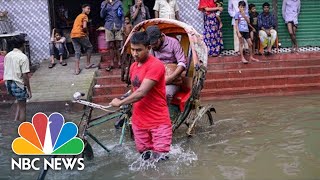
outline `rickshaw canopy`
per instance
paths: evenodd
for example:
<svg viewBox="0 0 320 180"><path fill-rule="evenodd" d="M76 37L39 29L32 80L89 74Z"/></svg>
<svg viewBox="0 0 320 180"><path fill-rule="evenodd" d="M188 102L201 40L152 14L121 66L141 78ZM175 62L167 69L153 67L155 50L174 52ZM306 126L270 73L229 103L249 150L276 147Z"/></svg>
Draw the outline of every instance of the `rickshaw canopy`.
<svg viewBox="0 0 320 180"><path fill-rule="evenodd" d="M176 36L181 35L180 43L183 48L185 52L186 56L191 56L193 64L193 67L198 67L199 63L206 67L207 67L208 56L207 55L207 47L203 40L203 36L196 31L193 27L187 24L180 21L168 19L160 18L155 18L157 19L152 19L144 21L136 25L131 32L128 37L125 43L121 53L125 52L126 48L130 48L130 39L133 33L140 31L145 31L146 28L150 26L157 25L161 31L163 33L167 35Z"/></svg>

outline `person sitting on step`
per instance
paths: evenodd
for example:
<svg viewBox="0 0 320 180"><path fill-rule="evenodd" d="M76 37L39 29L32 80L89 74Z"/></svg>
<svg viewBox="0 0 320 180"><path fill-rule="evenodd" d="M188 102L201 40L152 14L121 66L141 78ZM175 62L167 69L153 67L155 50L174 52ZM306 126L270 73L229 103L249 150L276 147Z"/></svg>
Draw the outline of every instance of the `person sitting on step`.
<svg viewBox="0 0 320 180"><path fill-rule="evenodd" d="M273 14L269 12L270 10L270 4L266 2L261 6L263 7L263 11L258 17L258 21L259 35L260 43L265 49L267 46L267 54L265 54L270 56L272 47L276 40L277 36L277 31L275 30L276 26L276 22L275 18Z"/></svg>
<svg viewBox="0 0 320 180"><path fill-rule="evenodd" d="M69 53L66 46L66 38L62 36L62 33L58 30L54 28L52 31L52 35L50 45L49 43L50 52L50 56L51 62L48 67L51 68L52 68L56 65L55 60L55 58L59 59L60 63L62 66L66 66L67 64L65 60L64 59L68 58L69 54Z"/></svg>

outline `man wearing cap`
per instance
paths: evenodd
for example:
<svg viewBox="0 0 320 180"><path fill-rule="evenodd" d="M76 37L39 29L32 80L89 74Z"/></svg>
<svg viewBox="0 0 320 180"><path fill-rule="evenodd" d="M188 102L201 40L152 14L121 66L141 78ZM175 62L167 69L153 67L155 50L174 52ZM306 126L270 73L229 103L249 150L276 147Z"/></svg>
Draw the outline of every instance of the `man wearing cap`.
<svg viewBox="0 0 320 180"><path fill-rule="evenodd" d="M160 29L156 26L149 26L146 30L149 38L151 47L153 52L152 52L154 56L164 63L166 67L166 93L168 105L170 103L173 97L179 89L179 83L181 83L181 74L186 68L187 62L182 48L178 40L174 38L166 36L165 34L161 33Z"/></svg>

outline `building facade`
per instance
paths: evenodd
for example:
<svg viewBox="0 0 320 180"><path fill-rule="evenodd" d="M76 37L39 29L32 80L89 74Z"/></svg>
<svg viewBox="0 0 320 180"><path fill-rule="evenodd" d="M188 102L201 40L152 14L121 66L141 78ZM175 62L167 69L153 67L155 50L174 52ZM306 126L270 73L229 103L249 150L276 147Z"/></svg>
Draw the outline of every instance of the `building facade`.
<svg viewBox="0 0 320 180"><path fill-rule="evenodd" d="M0 0L0 12L5 10L9 12L9 18L13 24L14 29L27 34L30 46L31 60L32 63L39 63L49 57L49 45L50 31L52 24L52 16L54 0ZM320 5L319 0L301 0L301 12L299 18L299 25L297 35L299 46L312 47L320 47L320 38L319 34L320 28L320 23L318 23L320 14ZM181 21L191 25L201 34L203 30L203 14L197 10L198 0L177 0L180 10ZM286 27L283 21L281 12L282 4L282 0L269 0L269 3L273 5L275 15L278 19L278 34L281 47L291 47L291 42ZM231 24L231 19L228 14L228 2L224 1L224 10L221 17L223 21L223 32L224 46L225 50L229 50L233 49L233 30ZM255 3L258 12L262 12L262 4L268 0L249 0L249 3ZM94 11L99 11L100 7L93 7ZM84 0L78 0L77 2L81 3L88 2ZM153 4L148 0L148 4ZM131 3L126 2L127 6Z"/></svg>
<svg viewBox="0 0 320 180"><path fill-rule="evenodd" d="M30 52L31 60L32 64L41 62L43 59L48 58L49 52L49 46L48 46L50 35L50 26L49 13L48 9L49 9L47 0L0 0L0 11L8 11L9 13L8 15L11 22L15 31L20 31L27 34L27 37L29 41L30 47Z"/></svg>

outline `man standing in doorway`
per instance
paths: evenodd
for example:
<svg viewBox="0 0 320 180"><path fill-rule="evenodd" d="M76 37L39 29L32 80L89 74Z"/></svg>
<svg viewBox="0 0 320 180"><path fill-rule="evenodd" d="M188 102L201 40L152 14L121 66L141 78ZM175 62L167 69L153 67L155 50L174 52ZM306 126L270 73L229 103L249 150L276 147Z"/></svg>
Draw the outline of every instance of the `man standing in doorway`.
<svg viewBox="0 0 320 180"><path fill-rule="evenodd" d="M4 63L4 78L8 93L15 97L18 103L15 118L16 121L22 122L26 121L26 99L32 97L31 89L30 86L28 73L30 72L29 65L29 60L27 56L23 53L25 40L23 36L17 36L12 38L10 42L14 49L5 56Z"/></svg>
<svg viewBox="0 0 320 180"><path fill-rule="evenodd" d="M162 18L173 19L180 20L179 13L179 8L176 0L156 0L155 3L153 10L155 11L155 18Z"/></svg>
<svg viewBox="0 0 320 180"><path fill-rule="evenodd" d="M122 33L123 31L124 19L122 3L120 0L106 0L102 2L101 7L100 15L105 21L105 26L104 24L105 30L107 45L107 47L112 49L113 57L113 59L110 66L105 69L108 71L112 70L115 66L116 62L119 68L121 66L120 57L120 52L121 42L123 39Z"/></svg>
<svg viewBox="0 0 320 180"><path fill-rule="evenodd" d="M228 3L228 12L232 19L232 23L234 35L234 49L235 53L238 53L239 51L239 37L238 39L236 28L234 27L235 23L235 16L238 11L239 13L239 9L238 5L240 1L244 1L248 5L247 0L229 0ZM245 49L248 49L248 46L246 42L244 42ZM245 12L248 13L248 6L246 6L246 8Z"/></svg>
<svg viewBox="0 0 320 180"><path fill-rule="evenodd" d="M88 16L91 10L90 6L88 4L84 4L83 6L82 4L82 13L76 17L71 33L72 42L75 52L76 63L75 64L75 73L73 74L78 75L81 71L80 67L81 47L85 50L87 54L87 58L86 69L98 67L95 65L90 63L91 55L93 48L88 36Z"/></svg>

